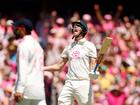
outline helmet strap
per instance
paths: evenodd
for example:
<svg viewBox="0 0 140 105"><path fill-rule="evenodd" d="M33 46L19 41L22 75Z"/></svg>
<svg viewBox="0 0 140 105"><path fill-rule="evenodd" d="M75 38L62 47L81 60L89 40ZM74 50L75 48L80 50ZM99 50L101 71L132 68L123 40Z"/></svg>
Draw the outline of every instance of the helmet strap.
<svg viewBox="0 0 140 105"><path fill-rule="evenodd" d="M77 38L81 35L84 36L82 35L83 31L81 31L79 35L71 37L73 38L71 39Z"/></svg>

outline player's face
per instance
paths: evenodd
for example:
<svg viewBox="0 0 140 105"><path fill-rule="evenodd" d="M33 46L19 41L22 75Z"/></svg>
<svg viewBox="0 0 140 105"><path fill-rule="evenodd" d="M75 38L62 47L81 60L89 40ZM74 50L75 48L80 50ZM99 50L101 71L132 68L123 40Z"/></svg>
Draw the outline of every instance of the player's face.
<svg viewBox="0 0 140 105"><path fill-rule="evenodd" d="M73 36L75 37L79 35L81 33L82 29L79 24L75 24L73 27Z"/></svg>
<svg viewBox="0 0 140 105"><path fill-rule="evenodd" d="M23 27L15 27L14 30L15 37L16 39L20 39L24 36L25 30L25 28Z"/></svg>

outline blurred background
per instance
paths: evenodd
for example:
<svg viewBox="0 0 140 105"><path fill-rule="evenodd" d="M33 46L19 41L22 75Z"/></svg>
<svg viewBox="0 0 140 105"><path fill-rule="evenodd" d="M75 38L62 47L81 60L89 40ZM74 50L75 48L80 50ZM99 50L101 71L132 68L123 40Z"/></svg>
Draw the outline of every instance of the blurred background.
<svg viewBox="0 0 140 105"><path fill-rule="evenodd" d="M87 1L81 0L58 0L60 1L54 0L1 0L0 3L0 8L1 14L10 16L11 17L16 14L19 13L19 14L23 14L32 18L35 20L39 18L39 14L42 12L44 12L48 13L54 9L56 9L57 10L59 15L67 17L73 12L77 10L78 12L79 10L81 14L85 13L85 12L94 14L93 8L93 4L97 3L101 5L102 11L103 12L109 12L113 14L115 13L117 5L122 4L124 8L123 13L123 15L127 15L136 17L140 17L138 12L140 8L137 0L133 1L134 0L85 0Z"/></svg>
<svg viewBox="0 0 140 105"><path fill-rule="evenodd" d="M0 0L0 105L15 105L12 94L14 88L14 84L17 77L16 73L16 52L17 46L19 42L14 38L13 28L12 23L20 18L28 18L33 22L34 26L34 30L32 30L32 35L41 45L44 50L45 58L45 65L49 65L53 64L57 62L59 58L61 53L65 46L72 42L71 24L70 23L76 20L80 19L86 22L89 29L86 39L94 43L99 51L104 37L108 36L113 38L112 45L99 68L100 74L101 74L97 80L92 79L94 97L92 97L93 101L93 105L140 105L140 17L139 13L140 7L138 1L130 0L58 0ZM67 63L62 71L53 73L49 72L45 74L45 79L46 99L47 105L57 105L57 99L60 92L64 83L67 70ZM77 105L77 101L74 101L73 105Z"/></svg>

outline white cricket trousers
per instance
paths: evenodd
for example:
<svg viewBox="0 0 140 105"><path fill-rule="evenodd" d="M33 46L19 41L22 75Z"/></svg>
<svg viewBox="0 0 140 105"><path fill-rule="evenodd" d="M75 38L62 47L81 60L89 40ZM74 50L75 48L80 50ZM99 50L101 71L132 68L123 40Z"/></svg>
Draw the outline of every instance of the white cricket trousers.
<svg viewBox="0 0 140 105"><path fill-rule="evenodd" d="M58 105L72 105L75 97L76 101L77 99L78 105L92 105L92 88L90 80L66 80L65 85L64 85L62 90L59 96L58 101Z"/></svg>
<svg viewBox="0 0 140 105"><path fill-rule="evenodd" d="M45 101L46 100L36 100L26 99L22 99L24 100L18 103L15 104L17 105L47 105Z"/></svg>

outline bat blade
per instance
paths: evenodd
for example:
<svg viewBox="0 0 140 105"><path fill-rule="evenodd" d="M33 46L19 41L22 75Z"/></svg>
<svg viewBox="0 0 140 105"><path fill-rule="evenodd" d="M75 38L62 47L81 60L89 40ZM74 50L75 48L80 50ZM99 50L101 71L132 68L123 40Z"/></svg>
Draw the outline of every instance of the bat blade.
<svg viewBox="0 0 140 105"><path fill-rule="evenodd" d="M112 42L112 38L110 37L106 37L103 41L102 45L100 49L97 57L97 61L96 65L94 69L94 73L95 73L99 65L102 61L104 56L107 52L109 48L110 47Z"/></svg>
<svg viewBox="0 0 140 105"><path fill-rule="evenodd" d="M101 48L99 52L99 56L100 54L104 54L107 53L108 49L111 45L112 39L111 37L106 37L103 42Z"/></svg>

